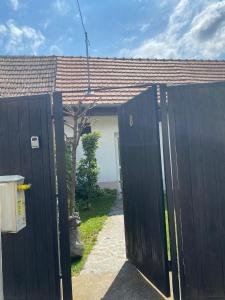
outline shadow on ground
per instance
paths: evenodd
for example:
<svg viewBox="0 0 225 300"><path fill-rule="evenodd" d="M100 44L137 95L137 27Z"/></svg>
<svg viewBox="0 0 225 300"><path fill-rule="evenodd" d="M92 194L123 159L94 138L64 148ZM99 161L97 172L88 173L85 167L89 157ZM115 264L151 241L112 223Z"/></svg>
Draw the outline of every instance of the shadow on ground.
<svg viewBox="0 0 225 300"><path fill-rule="evenodd" d="M113 300L117 299L130 300L161 300L166 298L161 296L137 270L137 269L128 262L125 263L116 277L107 291L105 295L101 300Z"/></svg>

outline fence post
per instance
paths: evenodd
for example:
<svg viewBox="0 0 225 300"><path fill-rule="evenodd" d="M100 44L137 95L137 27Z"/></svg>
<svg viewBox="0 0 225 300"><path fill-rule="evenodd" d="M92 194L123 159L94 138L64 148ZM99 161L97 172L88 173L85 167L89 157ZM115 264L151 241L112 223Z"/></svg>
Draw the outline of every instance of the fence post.
<svg viewBox="0 0 225 300"><path fill-rule="evenodd" d="M59 92L53 92L53 109L55 128L56 161L57 176L58 196L59 218L60 242L60 249L61 267L63 290L63 300L72 300L73 296L72 295L71 268L70 251L69 231L68 216L68 208L67 195L66 178L65 155L64 132L64 124L62 102L62 94Z"/></svg>
<svg viewBox="0 0 225 300"><path fill-rule="evenodd" d="M172 168L170 158L171 157L170 150L170 141L169 134L167 100L166 89L166 85L160 85L160 99L162 118L162 127L163 145L164 163L165 173L166 191L168 207L169 225L170 240L171 260L172 271L173 287L174 300L179 300L180 298L179 277L177 255L178 255L177 250L176 226L175 221L175 208L173 188L172 177Z"/></svg>

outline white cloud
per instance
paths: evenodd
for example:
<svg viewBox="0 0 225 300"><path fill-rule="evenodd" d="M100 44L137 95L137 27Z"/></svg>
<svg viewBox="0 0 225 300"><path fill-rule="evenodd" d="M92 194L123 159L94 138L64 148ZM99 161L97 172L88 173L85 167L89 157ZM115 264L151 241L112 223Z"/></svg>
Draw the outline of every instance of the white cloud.
<svg viewBox="0 0 225 300"><path fill-rule="evenodd" d="M166 7L169 3L169 1L167 0L159 0L159 6L162 8Z"/></svg>
<svg viewBox="0 0 225 300"><path fill-rule="evenodd" d="M53 4L54 9L60 14L62 15L66 15L69 11L69 8L68 1L62 0L55 0Z"/></svg>
<svg viewBox="0 0 225 300"><path fill-rule="evenodd" d="M2 35L5 35L7 31L7 27L5 25L1 24L0 25L0 38L4 36Z"/></svg>
<svg viewBox="0 0 225 300"><path fill-rule="evenodd" d="M146 24L142 24L140 27L140 31L142 32L145 32L150 26L150 24L148 23L144 23Z"/></svg>
<svg viewBox="0 0 225 300"><path fill-rule="evenodd" d="M123 43L128 44L126 43L131 43L137 39L137 36L130 36L132 37L128 37L123 39Z"/></svg>
<svg viewBox="0 0 225 300"><path fill-rule="evenodd" d="M40 24L42 28L47 29L51 23L51 19L47 19L42 22Z"/></svg>
<svg viewBox="0 0 225 300"><path fill-rule="evenodd" d="M63 55L63 51L62 50L59 46L55 45L51 45L49 51L50 49L49 54L52 55Z"/></svg>
<svg viewBox="0 0 225 300"><path fill-rule="evenodd" d="M145 40L141 45L134 49L125 48L120 50L120 56L143 57L166 58L204 58L213 59L220 58L225 52L225 0L212 2L207 0L199 0L195 2L188 0L180 0L170 17L166 30L155 37Z"/></svg>
<svg viewBox="0 0 225 300"><path fill-rule="evenodd" d="M214 57L218 57L222 54L225 54L225 1L215 3L210 5L197 16L193 19L190 30L183 36L183 42L186 46L191 45L192 49L192 53L197 56L201 53L203 57L210 58Z"/></svg>
<svg viewBox="0 0 225 300"><path fill-rule="evenodd" d="M9 0L11 6L14 10L18 10L19 8L20 3L19 0Z"/></svg>
<svg viewBox="0 0 225 300"><path fill-rule="evenodd" d="M9 20L4 24L0 24L0 42L3 46L4 44L4 49L7 54L31 54L36 55L39 48L43 45L45 41L45 37L43 35L40 31L28 26L23 26L19 27L14 21L15 20Z"/></svg>

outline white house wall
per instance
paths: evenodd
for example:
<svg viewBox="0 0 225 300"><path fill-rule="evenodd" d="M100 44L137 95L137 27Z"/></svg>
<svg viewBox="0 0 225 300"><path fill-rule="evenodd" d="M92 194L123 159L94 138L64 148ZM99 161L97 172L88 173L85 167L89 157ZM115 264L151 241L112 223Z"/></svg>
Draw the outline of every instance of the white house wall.
<svg viewBox="0 0 225 300"><path fill-rule="evenodd" d="M103 187L114 188L118 188L119 186L118 181L119 183L119 175L118 156L117 145L116 141L118 137L118 120L117 116L94 116L90 118L92 131L98 131L101 133L101 137L99 141L99 147L96 154L98 164L100 169L99 180L99 185ZM80 142L77 151L77 161L83 156L83 152L81 143ZM72 136L72 130L67 126L65 126L65 131L68 136ZM69 118L65 118L67 122L71 122Z"/></svg>

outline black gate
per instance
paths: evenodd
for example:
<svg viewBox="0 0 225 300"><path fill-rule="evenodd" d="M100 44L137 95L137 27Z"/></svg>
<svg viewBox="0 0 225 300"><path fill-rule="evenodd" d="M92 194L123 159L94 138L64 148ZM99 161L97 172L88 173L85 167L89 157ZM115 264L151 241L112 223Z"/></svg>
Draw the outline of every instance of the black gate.
<svg viewBox="0 0 225 300"><path fill-rule="evenodd" d="M175 300L225 300L225 131L225 83L204 84L176 86L160 86L158 90L160 100L157 105L156 85L121 107L119 121L124 202L127 254L129 260L149 278L165 295L169 295L168 272L165 236L165 221L161 166L165 169L166 197L168 206L172 273L173 277L173 292ZM159 125L162 116L162 149L164 159L160 160Z"/></svg>
<svg viewBox="0 0 225 300"><path fill-rule="evenodd" d="M63 148L64 142L63 131L62 106L60 94L54 94L54 111L58 111L59 115L55 115L55 128L56 144L53 140L52 111L51 95L45 95L4 99L0 99L0 175L21 175L25 177L26 182L32 184L32 188L26 195L27 228L16 234L3 234L3 267L4 295L6 300L13 300L17 299L24 300L46 300L61 299L60 282L60 268L63 281L63 293L64 299L72 300L70 272L69 244L67 226L66 195L62 193L64 184L63 173ZM56 145L58 184L58 190L60 238L63 242L60 250L61 258L61 267L59 261L57 222L57 208L54 163L54 143ZM40 149L31 149L31 136L38 136L40 140Z"/></svg>
<svg viewBox="0 0 225 300"><path fill-rule="evenodd" d="M169 124L169 138L171 146L173 194L173 199L168 199L175 205L179 255L179 261L181 292L182 299L189 300L225 299L225 180L225 83L217 84L202 84L167 88L167 93ZM163 107L167 105L165 97L163 97Z"/></svg>
<svg viewBox="0 0 225 300"><path fill-rule="evenodd" d="M127 256L132 263L160 290L167 296L169 296L169 282L165 222L165 214L160 152L158 113L156 92L157 94L156 85L127 103L121 107L119 117L120 140L121 160L123 189L124 203L126 244Z"/></svg>

